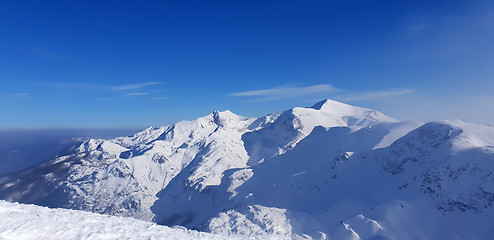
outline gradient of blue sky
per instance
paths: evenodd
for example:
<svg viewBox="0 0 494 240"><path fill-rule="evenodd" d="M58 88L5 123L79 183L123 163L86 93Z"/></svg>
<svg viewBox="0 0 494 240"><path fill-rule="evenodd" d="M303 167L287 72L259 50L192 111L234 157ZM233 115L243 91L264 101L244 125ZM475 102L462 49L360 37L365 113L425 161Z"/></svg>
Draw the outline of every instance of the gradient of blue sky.
<svg viewBox="0 0 494 240"><path fill-rule="evenodd" d="M494 124L494 1L346 1L325 1L3 1L0 5L0 128L73 127L136 127L165 125L183 119L193 119L215 110L229 109L240 115L257 116L298 106L309 106L320 99L329 98L376 109L399 119L424 121L456 118L483 124Z"/></svg>

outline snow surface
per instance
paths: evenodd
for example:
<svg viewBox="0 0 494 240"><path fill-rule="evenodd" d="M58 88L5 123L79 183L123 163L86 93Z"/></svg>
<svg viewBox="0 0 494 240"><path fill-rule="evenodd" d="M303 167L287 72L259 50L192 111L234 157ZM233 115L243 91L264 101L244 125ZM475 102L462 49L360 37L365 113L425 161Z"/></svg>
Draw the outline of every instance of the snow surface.
<svg viewBox="0 0 494 240"><path fill-rule="evenodd" d="M171 228L135 219L129 218L109 216L80 211L63 209L53 209L31 205L12 203L0 201L0 239L10 240L25 240L34 239L38 240L65 239L95 239L99 240L110 239L178 239L182 240L191 239L206 240L237 239L241 240L246 239L287 239L286 237L265 235L261 236L224 236L190 230L180 227Z"/></svg>
<svg viewBox="0 0 494 240"><path fill-rule="evenodd" d="M130 137L122 137L109 140L91 139L74 146L71 152L62 155L50 162L0 178L0 199L53 207L69 208L135 218L170 226L179 225L192 229L223 234L267 235L277 234L289 237L313 239L487 239L494 234L491 224L494 214L494 128L458 121L431 122L424 124L398 121L374 110L356 107L326 99L309 108L296 108L258 118L246 118L227 111L217 111L193 121L184 121L168 126L146 129Z"/></svg>

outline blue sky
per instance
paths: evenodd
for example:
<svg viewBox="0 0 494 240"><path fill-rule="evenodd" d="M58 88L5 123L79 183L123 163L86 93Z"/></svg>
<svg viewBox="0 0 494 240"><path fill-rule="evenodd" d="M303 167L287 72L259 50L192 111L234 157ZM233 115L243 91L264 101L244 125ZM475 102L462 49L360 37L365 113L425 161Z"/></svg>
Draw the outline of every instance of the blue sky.
<svg viewBox="0 0 494 240"><path fill-rule="evenodd" d="M194 119L215 110L229 110L244 116L260 116L298 106L309 106L322 99L329 98L360 106L373 108L398 119L424 121L456 118L477 123L494 125L494 3L490 1L336 1L46 1L3 1L0 7L0 128L49 128L54 127L107 128L159 126L185 119Z"/></svg>

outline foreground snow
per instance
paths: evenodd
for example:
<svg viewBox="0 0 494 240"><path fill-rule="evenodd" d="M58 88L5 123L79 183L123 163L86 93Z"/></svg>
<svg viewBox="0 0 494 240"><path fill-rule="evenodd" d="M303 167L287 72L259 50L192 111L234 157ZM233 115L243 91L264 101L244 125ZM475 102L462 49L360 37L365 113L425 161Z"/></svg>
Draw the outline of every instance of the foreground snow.
<svg viewBox="0 0 494 240"><path fill-rule="evenodd" d="M274 236L225 236L189 230L182 228L172 228L130 218L103 215L81 211L62 209L53 209L31 205L12 203L0 201L0 239L4 240L41 239L96 239L100 240L107 239L195 239L263 239L287 239L285 238Z"/></svg>

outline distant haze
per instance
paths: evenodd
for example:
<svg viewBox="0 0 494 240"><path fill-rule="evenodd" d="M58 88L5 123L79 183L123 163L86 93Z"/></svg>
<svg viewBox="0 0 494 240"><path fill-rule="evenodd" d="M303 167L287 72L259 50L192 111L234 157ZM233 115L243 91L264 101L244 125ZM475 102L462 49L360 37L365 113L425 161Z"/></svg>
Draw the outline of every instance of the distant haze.
<svg viewBox="0 0 494 240"><path fill-rule="evenodd" d="M41 129L36 130L0 130L0 175L14 172L40 163L54 159L56 155L61 153L67 148L73 145L75 142L74 138L102 138L106 139L121 136L128 136L139 130L135 129Z"/></svg>

